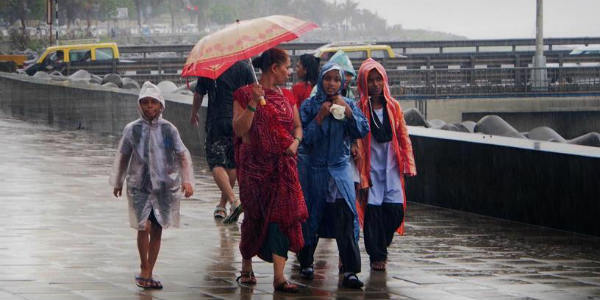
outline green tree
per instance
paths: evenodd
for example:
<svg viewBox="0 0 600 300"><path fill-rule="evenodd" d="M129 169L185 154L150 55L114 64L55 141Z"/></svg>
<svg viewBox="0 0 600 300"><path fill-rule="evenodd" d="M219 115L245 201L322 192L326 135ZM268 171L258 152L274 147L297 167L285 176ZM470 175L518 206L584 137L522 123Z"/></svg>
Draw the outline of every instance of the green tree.
<svg viewBox="0 0 600 300"><path fill-rule="evenodd" d="M45 13L45 0L4 0L0 2L0 15L4 18L8 20L11 26L14 22L19 21L21 31L19 35L14 37L19 47L24 48L28 40L29 40L26 28L29 20L35 19L40 20Z"/></svg>
<svg viewBox="0 0 600 300"><path fill-rule="evenodd" d="M211 7L210 12L210 21L211 21L217 24L229 24L235 21L237 18L235 10L231 6L221 3L217 3Z"/></svg>

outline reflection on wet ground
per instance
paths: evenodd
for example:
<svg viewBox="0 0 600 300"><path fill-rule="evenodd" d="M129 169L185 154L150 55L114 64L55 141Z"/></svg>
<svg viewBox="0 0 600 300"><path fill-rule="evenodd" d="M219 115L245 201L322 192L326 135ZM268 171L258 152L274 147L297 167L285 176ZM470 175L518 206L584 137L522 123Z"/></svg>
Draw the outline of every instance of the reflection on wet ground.
<svg viewBox="0 0 600 300"><path fill-rule="evenodd" d="M125 200L113 198L107 182L117 137L99 135L84 131L61 131L0 116L0 156L2 160L0 171L0 219L2 223L0 234L0 299L138 299L333 299L600 299L600 238L585 236L412 203L408 207L407 236L394 238L387 273L369 272L367 255L363 252L363 271L360 275L367 285L363 292L339 288L336 243L330 240L322 241L317 252L316 276L312 282L303 281L296 275L297 262L293 257L286 271L292 280L304 286L299 295L273 294L271 265L255 260L255 269L259 283L253 287L241 287L234 281L242 261L237 247L240 233L237 226L224 226L212 220L212 210L219 196L218 190L200 157L195 157L197 192L192 199L182 202L182 228L166 230L163 235L163 244L156 270L166 289L160 291L141 291L135 287L133 279L138 263L134 229L129 229Z"/></svg>

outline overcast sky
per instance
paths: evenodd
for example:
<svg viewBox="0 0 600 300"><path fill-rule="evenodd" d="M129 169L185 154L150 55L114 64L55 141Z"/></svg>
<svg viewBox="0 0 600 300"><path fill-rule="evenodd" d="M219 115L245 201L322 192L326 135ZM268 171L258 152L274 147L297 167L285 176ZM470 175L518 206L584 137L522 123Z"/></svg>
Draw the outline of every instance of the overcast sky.
<svg viewBox="0 0 600 300"><path fill-rule="evenodd" d="M472 39L515 38L535 38L536 0L357 0L360 8L365 8L375 12L387 20L389 25L400 24L405 28L412 29L424 29L447 32L462 35ZM600 0L544 0L544 37L567 37L600 36ZM345 0L337 0L338 4Z"/></svg>

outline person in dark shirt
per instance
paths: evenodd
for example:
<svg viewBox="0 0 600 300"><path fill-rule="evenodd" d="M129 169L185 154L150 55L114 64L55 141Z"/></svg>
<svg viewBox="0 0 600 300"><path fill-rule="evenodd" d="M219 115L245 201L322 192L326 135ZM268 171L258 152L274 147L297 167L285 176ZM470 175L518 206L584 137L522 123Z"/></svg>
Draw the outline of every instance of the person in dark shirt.
<svg viewBox="0 0 600 300"><path fill-rule="evenodd" d="M202 104L204 95L208 95L208 108L205 126L206 137L205 142L206 159L215 181L221 191L221 198L213 213L215 218L223 219L227 216L226 205L230 203L230 213L240 204L235 198L233 190L236 180L236 168L234 158L232 121L233 111L233 92L239 88L254 82L253 68L245 61L240 61L233 65L215 80L203 77L199 77L196 85L190 121L194 126L198 126L198 111Z"/></svg>

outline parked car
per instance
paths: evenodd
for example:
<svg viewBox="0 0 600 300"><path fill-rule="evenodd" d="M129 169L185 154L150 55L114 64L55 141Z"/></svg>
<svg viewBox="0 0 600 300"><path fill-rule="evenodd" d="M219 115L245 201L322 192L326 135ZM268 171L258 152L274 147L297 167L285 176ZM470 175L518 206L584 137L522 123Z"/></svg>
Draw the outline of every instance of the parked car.
<svg viewBox="0 0 600 300"><path fill-rule="evenodd" d="M196 24L186 24L182 26L181 26L179 31L182 33L189 33L194 34L192 33L197 33L199 32L198 28Z"/></svg>
<svg viewBox="0 0 600 300"><path fill-rule="evenodd" d="M164 24L153 24L151 28L151 33L160 35L161 34L166 34L170 33L170 30L168 25Z"/></svg>
<svg viewBox="0 0 600 300"><path fill-rule="evenodd" d="M119 51L116 43L96 43L92 44L62 45L49 47L41 54L36 62L25 69L25 72L29 75L33 75L38 71L58 71L64 74L67 68L77 69L78 66L109 65L113 62L119 62Z"/></svg>
<svg viewBox="0 0 600 300"><path fill-rule="evenodd" d="M594 45L590 46L585 46L576 48L572 50L569 54L570 55L600 55L600 46Z"/></svg>
<svg viewBox="0 0 600 300"><path fill-rule="evenodd" d="M350 59L362 59L371 58L378 59L399 57L397 56L389 45L377 45L365 43L334 43L330 44L327 44L318 48L315 53L315 56L320 57L322 61L326 61L338 51L343 50L347 54Z"/></svg>

